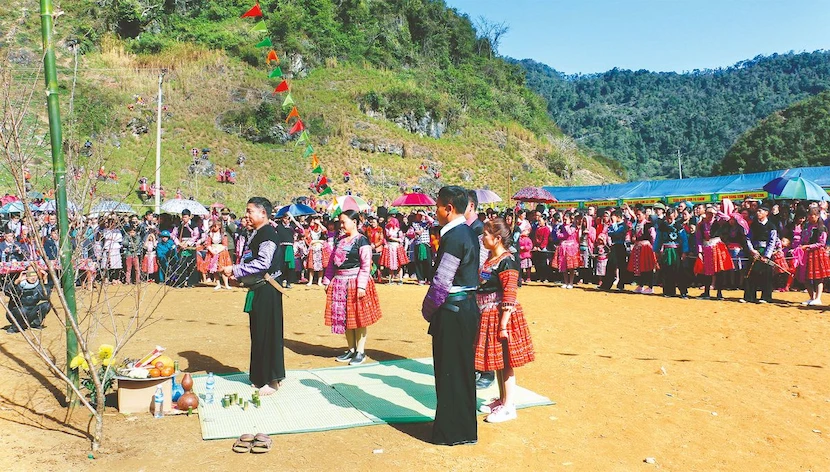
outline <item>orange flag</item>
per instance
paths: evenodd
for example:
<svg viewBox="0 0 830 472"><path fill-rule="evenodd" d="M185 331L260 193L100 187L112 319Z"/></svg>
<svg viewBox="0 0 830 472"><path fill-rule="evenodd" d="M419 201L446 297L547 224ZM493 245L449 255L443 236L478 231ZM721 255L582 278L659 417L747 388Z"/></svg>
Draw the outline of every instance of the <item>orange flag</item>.
<svg viewBox="0 0 830 472"><path fill-rule="evenodd" d="M290 130L289 129L289 134L292 134L303 131L305 129L303 124L301 120L299 118Z"/></svg>
<svg viewBox="0 0 830 472"><path fill-rule="evenodd" d="M263 15L263 14L258 3L257 4L241 16L242 18L249 17L255 18L264 16Z"/></svg>
<svg viewBox="0 0 830 472"><path fill-rule="evenodd" d="M268 65L272 61L280 62L279 61L279 60L275 50L270 50L269 54L268 52L267 60L266 61Z"/></svg>
<svg viewBox="0 0 830 472"><path fill-rule="evenodd" d="M291 118L300 118L297 107L295 105L290 112L285 120L287 124Z"/></svg>
<svg viewBox="0 0 830 472"><path fill-rule="evenodd" d="M287 81L283 80L275 89L274 94L279 93L286 92L290 89L289 88Z"/></svg>

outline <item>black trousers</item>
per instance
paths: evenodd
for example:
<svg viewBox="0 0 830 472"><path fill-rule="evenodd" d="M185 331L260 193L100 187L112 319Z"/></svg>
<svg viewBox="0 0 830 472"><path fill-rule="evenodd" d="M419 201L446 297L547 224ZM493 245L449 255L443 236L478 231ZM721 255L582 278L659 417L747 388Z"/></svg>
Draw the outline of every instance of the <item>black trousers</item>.
<svg viewBox="0 0 830 472"><path fill-rule="evenodd" d="M286 249L287 246L280 245L277 249L275 256L279 262L279 269L281 273L279 277L277 277L277 281L281 284L284 282L290 285L295 282L295 269L289 268L288 266L288 262L285 261Z"/></svg>
<svg viewBox="0 0 830 472"><path fill-rule="evenodd" d="M431 247L427 244L416 244L413 258L413 262L416 277L419 282L424 281L431 281L432 275L432 254ZM418 260L419 250L420 252L420 246L426 246L427 260Z"/></svg>
<svg viewBox="0 0 830 472"><path fill-rule="evenodd" d="M616 273L619 268L619 278L617 284L617 288L624 289L626 283L630 278L627 268L627 252L624 244L615 244L611 246L606 270L606 274L600 287L602 289L611 289L614 280L617 276Z"/></svg>
<svg viewBox="0 0 830 472"><path fill-rule="evenodd" d="M550 267L551 257L550 253L538 251L531 252L531 258L535 271L535 281L553 281L553 269Z"/></svg>
<svg viewBox="0 0 830 472"><path fill-rule="evenodd" d="M465 300L457 302L447 302L433 315L428 333L433 336L433 353L437 404L432 439L434 444L453 445L477 440L475 369L475 343L479 328L480 314L474 297L470 297Z"/></svg>
<svg viewBox="0 0 830 472"><path fill-rule="evenodd" d="M196 256L195 251L182 251L175 271L176 277L175 286L180 287L184 286L191 287L196 285L199 276L196 273Z"/></svg>
<svg viewBox="0 0 830 472"><path fill-rule="evenodd" d="M257 387L261 387L272 382L283 380L286 376L284 357L284 329L282 295L269 283L255 290L252 305L252 310L249 317L250 325L251 352L250 361L250 381Z"/></svg>
<svg viewBox="0 0 830 472"><path fill-rule="evenodd" d="M772 302L773 268L769 265L757 259L752 266L751 271L745 281L744 299L748 302L754 302L758 301L757 292L761 290L761 299L768 302Z"/></svg>
<svg viewBox="0 0 830 472"><path fill-rule="evenodd" d="M16 328L14 324L13 318L16 319L21 328L25 330L28 326L37 327L41 326L42 321L50 309L50 303L43 303L33 306L9 306L10 315L7 311L6 317L12 326Z"/></svg>
<svg viewBox="0 0 830 472"><path fill-rule="evenodd" d="M667 264L662 265L662 273L664 278L663 283L663 295L675 296L678 288L681 295L688 295L688 280L683 270L681 261L677 261L676 263L671 265Z"/></svg>

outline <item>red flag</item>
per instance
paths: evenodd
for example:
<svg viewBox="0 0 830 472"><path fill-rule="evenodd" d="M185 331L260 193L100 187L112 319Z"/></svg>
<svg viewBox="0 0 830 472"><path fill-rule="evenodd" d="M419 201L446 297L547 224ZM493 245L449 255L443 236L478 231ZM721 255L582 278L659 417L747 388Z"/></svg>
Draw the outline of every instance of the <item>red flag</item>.
<svg viewBox="0 0 830 472"><path fill-rule="evenodd" d="M293 117L295 117L299 119L300 116L299 115L298 110L296 106L294 106L288 115L285 121L287 123Z"/></svg>
<svg viewBox="0 0 830 472"><path fill-rule="evenodd" d="M255 18L264 16L263 15L263 14L258 3L257 4L241 16L242 18L249 17Z"/></svg>
<svg viewBox="0 0 830 472"><path fill-rule="evenodd" d="M275 89L274 93L279 93L286 92L290 89L289 88L287 81L283 80Z"/></svg>
<svg viewBox="0 0 830 472"><path fill-rule="evenodd" d="M318 183L317 182L317 187L320 188L327 185L327 180L326 176L323 175L320 179Z"/></svg>
<svg viewBox="0 0 830 472"><path fill-rule="evenodd" d="M289 134L293 134L304 130L304 126L301 120L299 118L290 130L289 129Z"/></svg>
<svg viewBox="0 0 830 472"><path fill-rule="evenodd" d="M267 60L266 61L268 65L272 61L280 62L279 61L279 60L275 50L270 50L269 54L268 52Z"/></svg>

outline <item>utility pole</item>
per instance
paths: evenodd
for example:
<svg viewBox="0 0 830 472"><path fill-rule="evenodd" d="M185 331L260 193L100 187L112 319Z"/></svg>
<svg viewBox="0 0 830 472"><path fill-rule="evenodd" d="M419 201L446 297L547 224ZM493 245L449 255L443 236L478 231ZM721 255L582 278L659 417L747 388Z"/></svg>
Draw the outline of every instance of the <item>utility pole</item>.
<svg viewBox="0 0 830 472"><path fill-rule="evenodd" d="M679 179L681 179L683 178L682 171L682 166L680 149L678 147L677 152L678 169L679 173Z"/></svg>
<svg viewBox="0 0 830 472"><path fill-rule="evenodd" d="M79 386L78 371L69 367L70 362L78 353L78 342L72 326L73 320L77 324L74 274L72 262L72 249L69 242L69 229L66 184L66 167L62 147L62 137L55 52L52 33L53 27L53 13L52 0L40 0L42 44L44 51L44 69L51 150L55 189L56 209L58 220L61 265L64 269L61 275L61 282L67 307L65 316L66 338L66 374L75 387ZM78 401L74 396L72 389L67 388L67 403L76 405Z"/></svg>
<svg viewBox="0 0 830 472"><path fill-rule="evenodd" d="M158 89L157 112L157 132L156 155L155 183L156 187L155 192L155 213L160 215L161 185L160 177L161 155L161 139L162 105L162 86L165 70L162 70L159 74Z"/></svg>

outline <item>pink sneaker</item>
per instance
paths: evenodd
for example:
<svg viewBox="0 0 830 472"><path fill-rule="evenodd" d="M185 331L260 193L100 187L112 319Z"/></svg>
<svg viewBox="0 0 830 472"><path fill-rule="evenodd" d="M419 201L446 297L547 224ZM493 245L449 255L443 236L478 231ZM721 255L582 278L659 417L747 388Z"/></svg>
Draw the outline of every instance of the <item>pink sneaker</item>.
<svg viewBox="0 0 830 472"><path fill-rule="evenodd" d="M642 289L643 290L639 293L646 294L652 294L654 293L653 288L650 288L649 287Z"/></svg>
<svg viewBox="0 0 830 472"><path fill-rule="evenodd" d="M502 405L502 404L501 400L497 398L487 404L484 404L479 407L479 411L483 413L491 413L500 406Z"/></svg>
<svg viewBox="0 0 830 472"><path fill-rule="evenodd" d="M516 419L517 417L515 406L499 405L495 410L486 417L485 421L489 423L498 423Z"/></svg>
<svg viewBox="0 0 830 472"><path fill-rule="evenodd" d="M643 293L643 288L642 286L638 286L637 288L632 291L635 293Z"/></svg>

